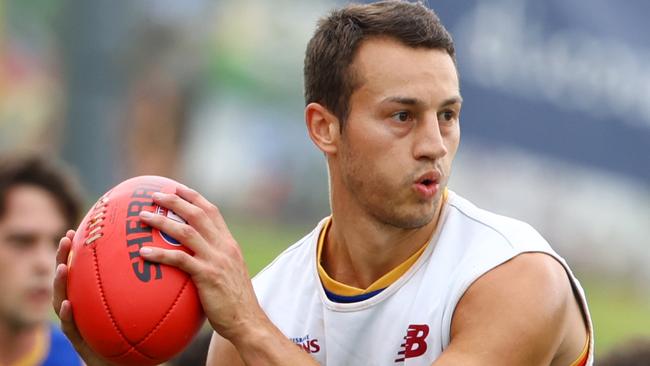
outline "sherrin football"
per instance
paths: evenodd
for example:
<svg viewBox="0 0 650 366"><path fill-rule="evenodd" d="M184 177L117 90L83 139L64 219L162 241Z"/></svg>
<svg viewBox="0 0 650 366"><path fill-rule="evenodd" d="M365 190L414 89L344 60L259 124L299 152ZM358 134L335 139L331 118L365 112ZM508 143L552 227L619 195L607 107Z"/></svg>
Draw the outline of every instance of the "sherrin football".
<svg viewBox="0 0 650 366"><path fill-rule="evenodd" d="M196 289L189 275L176 268L146 261L139 256L139 249L143 246L153 246L168 249L182 250L191 253L170 236L142 223L138 212L145 210L165 215L178 221L183 219L152 202L152 194L159 191L173 193L179 183L167 178L155 176L141 176L124 181L103 195L86 215L75 234L68 260L69 270L67 286L67 294L72 306L74 320L82 336L92 349L107 359L118 364L143 366L160 364L177 354L192 340L204 321L204 316Z"/></svg>

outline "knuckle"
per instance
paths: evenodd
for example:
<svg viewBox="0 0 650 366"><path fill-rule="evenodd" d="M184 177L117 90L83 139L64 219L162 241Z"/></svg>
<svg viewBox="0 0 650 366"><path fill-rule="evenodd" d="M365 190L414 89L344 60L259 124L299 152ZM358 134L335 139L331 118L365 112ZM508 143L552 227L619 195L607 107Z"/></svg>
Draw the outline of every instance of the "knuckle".
<svg viewBox="0 0 650 366"><path fill-rule="evenodd" d="M185 252L174 250L171 254L171 260L176 266L181 267L186 267L189 263L189 259Z"/></svg>
<svg viewBox="0 0 650 366"><path fill-rule="evenodd" d="M215 205L211 203L209 203L207 207L207 211L210 216L218 216L220 215L220 211L218 207Z"/></svg>
<svg viewBox="0 0 650 366"><path fill-rule="evenodd" d="M193 206L189 211L187 217L188 215L187 219L192 222L196 222L196 221L204 219L205 215L205 213L199 208L195 206Z"/></svg>
<svg viewBox="0 0 650 366"><path fill-rule="evenodd" d="M206 269L202 269L197 276L199 281L204 281L211 284L219 284L221 281L221 277L217 271L210 268Z"/></svg>
<svg viewBox="0 0 650 366"><path fill-rule="evenodd" d="M189 225L182 225L180 229L180 237L184 239L190 239L196 236L197 234L196 230L191 226Z"/></svg>
<svg viewBox="0 0 650 366"><path fill-rule="evenodd" d="M188 198L192 200L195 200L199 198L200 196L200 195L196 190L189 188L188 188L186 192Z"/></svg>
<svg viewBox="0 0 650 366"><path fill-rule="evenodd" d="M162 214L157 213L154 211L152 216L148 218L146 218L150 223L159 225L164 222L164 216L160 215Z"/></svg>
<svg viewBox="0 0 650 366"><path fill-rule="evenodd" d="M177 196L173 194L165 193L161 193L161 194L156 196L156 201L163 206L168 206L173 205L176 201Z"/></svg>
<svg viewBox="0 0 650 366"><path fill-rule="evenodd" d="M225 246L223 250L225 255L229 258L235 259L238 261L243 260L243 256L239 246L233 243L229 243L229 244Z"/></svg>
<svg viewBox="0 0 650 366"><path fill-rule="evenodd" d="M180 201L180 199L177 195L173 194L169 194L167 195L166 195L168 203L173 205L177 205Z"/></svg>

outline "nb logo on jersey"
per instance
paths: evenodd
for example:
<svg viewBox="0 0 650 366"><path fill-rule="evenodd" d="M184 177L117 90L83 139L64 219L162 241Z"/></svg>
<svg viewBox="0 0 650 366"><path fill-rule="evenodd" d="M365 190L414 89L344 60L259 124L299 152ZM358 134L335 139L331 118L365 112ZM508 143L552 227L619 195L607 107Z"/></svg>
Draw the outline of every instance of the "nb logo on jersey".
<svg viewBox="0 0 650 366"><path fill-rule="evenodd" d="M407 359L421 356L427 351L427 344L425 340L429 333L429 326L425 324L412 324L408 327L406 336L404 338L405 342L401 346L398 356L395 360L395 363L403 362Z"/></svg>

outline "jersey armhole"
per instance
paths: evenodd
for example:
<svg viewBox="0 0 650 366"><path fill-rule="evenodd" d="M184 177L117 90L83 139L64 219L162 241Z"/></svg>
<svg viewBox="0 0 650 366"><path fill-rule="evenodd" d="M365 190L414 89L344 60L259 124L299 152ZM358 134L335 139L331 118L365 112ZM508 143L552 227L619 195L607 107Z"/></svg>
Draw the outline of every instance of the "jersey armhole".
<svg viewBox="0 0 650 366"><path fill-rule="evenodd" d="M570 366L586 366L589 354L590 339L590 335L588 332L585 344L583 350L577 360L573 362Z"/></svg>

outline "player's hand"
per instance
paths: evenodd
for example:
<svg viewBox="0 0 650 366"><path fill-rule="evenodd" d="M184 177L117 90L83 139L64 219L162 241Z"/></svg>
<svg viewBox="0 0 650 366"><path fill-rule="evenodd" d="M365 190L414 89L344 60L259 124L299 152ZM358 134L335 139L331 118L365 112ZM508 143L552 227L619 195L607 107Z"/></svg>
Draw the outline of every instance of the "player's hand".
<svg viewBox="0 0 650 366"><path fill-rule="evenodd" d="M72 243L75 232L70 229L60 241L56 257L56 272L53 285L54 289L53 306L56 313L60 319L62 330L67 337L71 342L79 354L88 366L107 366L111 365L108 361L104 360L91 349L81 336L74 322L71 304L67 297L67 290L66 292L68 269L67 262Z"/></svg>
<svg viewBox="0 0 650 366"><path fill-rule="evenodd" d="M217 207L195 191L185 187L178 187L175 194L156 193L153 197L155 203L173 211L186 220L187 224L172 220L164 216L143 211L140 216L143 222L164 232L173 237L195 253L191 255L181 250L169 250L152 247L143 247L140 251L141 256L147 260L177 267L189 274L197 288L204 311L213 329L226 338L235 343L255 327L270 323L257 301L240 248L228 229Z"/></svg>

